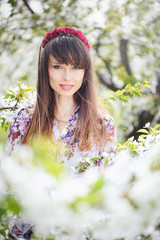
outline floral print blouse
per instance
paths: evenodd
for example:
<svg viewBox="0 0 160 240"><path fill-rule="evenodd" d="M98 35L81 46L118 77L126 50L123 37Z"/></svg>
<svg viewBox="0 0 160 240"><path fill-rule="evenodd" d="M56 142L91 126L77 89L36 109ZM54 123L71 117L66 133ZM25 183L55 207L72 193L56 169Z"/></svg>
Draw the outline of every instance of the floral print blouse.
<svg viewBox="0 0 160 240"><path fill-rule="evenodd" d="M116 146L116 140L115 125L113 120L110 115L105 115L106 124L106 128L109 136L109 140L104 148L100 150L97 148L96 144L92 146L91 150L80 151L77 144L78 143L72 144L71 143L74 132L78 116L79 106L71 116L67 124L62 131L60 135L60 133L57 121L54 118L53 127L53 139L61 142L65 146L63 156L61 156L61 161L65 164L72 168L76 169L79 163L83 164L84 163L91 163L90 159L95 158L97 159L91 162L95 165L99 165L102 161L103 163L106 158L109 159L108 165L112 163L112 158L114 154ZM31 105L26 108L22 109L16 113L10 126L9 131L6 147L5 154L9 154L13 151L17 150L20 144L28 126L32 116L34 105Z"/></svg>

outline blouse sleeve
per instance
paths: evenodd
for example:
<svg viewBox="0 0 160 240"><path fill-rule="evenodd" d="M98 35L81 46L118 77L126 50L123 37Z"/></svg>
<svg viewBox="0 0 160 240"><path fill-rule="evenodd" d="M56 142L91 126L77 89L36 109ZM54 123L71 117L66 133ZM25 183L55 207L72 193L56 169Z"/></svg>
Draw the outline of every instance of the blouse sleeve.
<svg viewBox="0 0 160 240"><path fill-rule="evenodd" d="M15 114L10 126L8 136L5 150L5 154L7 155L11 153L13 151L19 146L25 133L30 121L30 117L26 109L24 108L19 111L19 112Z"/></svg>

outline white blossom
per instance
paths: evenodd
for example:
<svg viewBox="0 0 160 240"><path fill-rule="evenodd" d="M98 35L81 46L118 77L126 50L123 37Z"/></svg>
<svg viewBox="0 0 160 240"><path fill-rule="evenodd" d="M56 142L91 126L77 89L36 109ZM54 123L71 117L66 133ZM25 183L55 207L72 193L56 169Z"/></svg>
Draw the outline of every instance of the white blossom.
<svg viewBox="0 0 160 240"><path fill-rule="evenodd" d="M149 122L145 124L144 128L149 128L150 126L150 122Z"/></svg>

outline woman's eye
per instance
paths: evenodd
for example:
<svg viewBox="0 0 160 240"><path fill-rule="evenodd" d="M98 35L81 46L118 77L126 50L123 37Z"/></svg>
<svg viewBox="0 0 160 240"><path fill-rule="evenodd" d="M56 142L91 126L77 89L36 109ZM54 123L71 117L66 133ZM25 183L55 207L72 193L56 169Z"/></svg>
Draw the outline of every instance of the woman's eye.
<svg viewBox="0 0 160 240"><path fill-rule="evenodd" d="M74 66L74 69L79 70L77 69L82 69L80 67L76 66Z"/></svg>
<svg viewBox="0 0 160 240"><path fill-rule="evenodd" d="M56 69L60 69L62 67L58 65L54 65L53 68Z"/></svg>

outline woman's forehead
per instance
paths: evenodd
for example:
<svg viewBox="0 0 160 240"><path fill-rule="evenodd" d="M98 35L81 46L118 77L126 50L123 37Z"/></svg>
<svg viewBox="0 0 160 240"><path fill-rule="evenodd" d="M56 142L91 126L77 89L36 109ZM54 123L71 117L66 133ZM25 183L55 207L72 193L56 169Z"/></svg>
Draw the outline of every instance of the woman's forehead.
<svg viewBox="0 0 160 240"><path fill-rule="evenodd" d="M57 64L57 63L61 64L59 63L63 64L67 64L68 65L69 64L74 65L74 61L72 60L68 62L62 61L61 60L63 59L57 59L52 55L49 56L49 61L53 64Z"/></svg>
<svg viewBox="0 0 160 240"><path fill-rule="evenodd" d="M56 63L70 65L78 66L84 68L88 68L89 60L88 56L82 52L75 51L71 51L66 49L54 49L52 48L50 53L49 56L49 62L53 64L53 62Z"/></svg>

